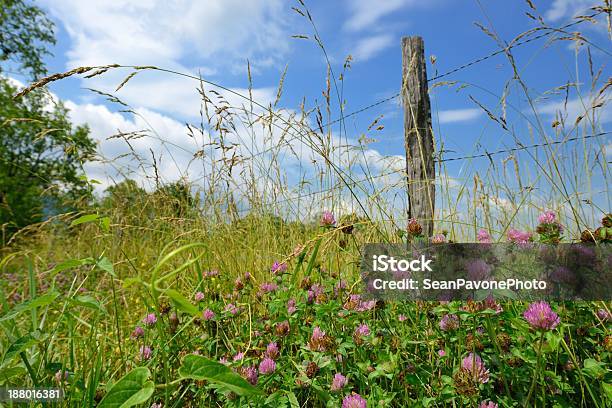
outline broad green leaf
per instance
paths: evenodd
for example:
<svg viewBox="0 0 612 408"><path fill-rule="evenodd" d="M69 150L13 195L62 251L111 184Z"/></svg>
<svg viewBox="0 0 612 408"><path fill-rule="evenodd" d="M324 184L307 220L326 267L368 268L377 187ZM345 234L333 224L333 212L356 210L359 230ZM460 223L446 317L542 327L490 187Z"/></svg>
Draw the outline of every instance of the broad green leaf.
<svg viewBox="0 0 612 408"><path fill-rule="evenodd" d="M112 276L116 276L115 273L113 263L106 257L102 257L97 261L96 266L101 269L107 272Z"/></svg>
<svg viewBox="0 0 612 408"><path fill-rule="evenodd" d="M97 310L105 314L108 313L107 312L103 305L101 305L99 301L93 297L89 295L81 295L69 300L73 304Z"/></svg>
<svg viewBox="0 0 612 408"><path fill-rule="evenodd" d="M180 377L198 380L206 380L214 384L222 386L235 393L242 396L262 394L260 390L252 385L241 376L233 372L226 366L218 362L210 360L198 355L189 355L185 357L182 365L179 369Z"/></svg>
<svg viewBox="0 0 612 408"><path fill-rule="evenodd" d="M287 393L287 397L290 404L291 408L300 408L300 406L296 396L293 392L289 391Z"/></svg>
<svg viewBox="0 0 612 408"><path fill-rule="evenodd" d="M52 274L55 274L65 270L77 267L84 265L89 265L94 263L94 258L84 258L82 259L73 259L62 262L56 265L51 271Z"/></svg>
<svg viewBox="0 0 612 408"><path fill-rule="evenodd" d="M26 350L37 343L37 341L30 333L14 341L9 347L4 355L2 362L2 366L4 366L9 363L10 363L12 359L20 353Z"/></svg>
<svg viewBox="0 0 612 408"><path fill-rule="evenodd" d="M193 305L190 301L181 294L175 290L171 289L168 289L163 292L174 302L178 309L194 316L200 313L199 312L198 308Z"/></svg>
<svg viewBox="0 0 612 408"><path fill-rule="evenodd" d="M606 371L604 367L606 363L599 362L594 359L589 358L584 360L584 366L583 370L584 374L592 378L596 379L605 375Z"/></svg>
<svg viewBox="0 0 612 408"><path fill-rule="evenodd" d="M154 391L154 386L153 382L149 381L150 373L149 369L145 367L140 367L131 371L119 380L109 389L107 393L97 406L99 408L128 408L145 402L150 398Z"/></svg>
<svg viewBox="0 0 612 408"><path fill-rule="evenodd" d="M100 227L103 231L103 232L108 233L110 230L110 218L107 216L99 219L99 223Z"/></svg>
<svg viewBox="0 0 612 408"><path fill-rule="evenodd" d="M35 298L28 301L23 302L19 304L12 309L7 312L4 316L0 317L0 322L12 319L21 313L29 311L39 307L47 306L51 303L61 294L54 289L41 296Z"/></svg>
<svg viewBox="0 0 612 408"><path fill-rule="evenodd" d="M96 220L100 217L98 214L88 214L80 217L72 221L70 225L72 227L82 224L92 222Z"/></svg>

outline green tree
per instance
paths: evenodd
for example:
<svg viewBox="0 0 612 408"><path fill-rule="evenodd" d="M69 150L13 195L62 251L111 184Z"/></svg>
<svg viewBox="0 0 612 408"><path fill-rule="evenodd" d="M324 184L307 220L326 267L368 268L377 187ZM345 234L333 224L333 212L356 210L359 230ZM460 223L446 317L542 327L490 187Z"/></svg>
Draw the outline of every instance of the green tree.
<svg viewBox="0 0 612 408"><path fill-rule="evenodd" d="M6 79L0 77L0 224L7 225L9 231L20 228L43 219L45 214L53 213L74 205L79 199L90 196L90 188L81 170L84 162L92 158L95 152L95 144L89 137L88 128L83 126L74 127L68 119L67 110L61 103L54 103L51 98L39 92L29 94L19 99L12 98L18 89Z"/></svg>
<svg viewBox="0 0 612 408"><path fill-rule="evenodd" d="M17 229L42 220L46 214L57 212L73 206L80 198L91 198L91 192L82 170L83 163L91 158L95 152L95 144L89 137L88 127L74 127L68 117L68 110L43 90L35 91L19 98L12 97L18 92L15 82L6 77L5 72L17 70L32 79L45 74L44 57L49 53L46 47L54 43L53 25L41 9L20 0L0 0L0 226L9 234Z"/></svg>
<svg viewBox="0 0 612 408"><path fill-rule="evenodd" d="M34 78L47 73L43 61L44 56L49 54L47 46L55 44L53 25L42 10L21 0L0 0L0 61L19 70L23 70Z"/></svg>

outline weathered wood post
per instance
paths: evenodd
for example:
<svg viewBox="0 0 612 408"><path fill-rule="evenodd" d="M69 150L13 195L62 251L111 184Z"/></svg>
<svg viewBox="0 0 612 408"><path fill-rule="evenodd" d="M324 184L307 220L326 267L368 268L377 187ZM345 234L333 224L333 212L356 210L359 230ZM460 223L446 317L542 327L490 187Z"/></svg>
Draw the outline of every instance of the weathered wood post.
<svg viewBox="0 0 612 408"><path fill-rule="evenodd" d="M424 51L424 43L421 37L415 36L402 38L402 57L403 65L402 96L404 108L404 124L407 180L408 184L408 217L417 219L423 228L423 236L428 237L432 236L435 204L435 189L434 185L435 175L434 152L433 138L431 124L431 112L426 70L426 63Z"/></svg>

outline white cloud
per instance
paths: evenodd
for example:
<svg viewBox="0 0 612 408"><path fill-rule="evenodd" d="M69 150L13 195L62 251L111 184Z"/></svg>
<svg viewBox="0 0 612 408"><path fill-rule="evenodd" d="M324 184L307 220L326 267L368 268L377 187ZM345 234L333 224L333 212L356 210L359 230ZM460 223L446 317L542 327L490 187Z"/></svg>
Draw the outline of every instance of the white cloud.
<svg viewBox="0 0 612 408"><path fill-rule="evenodd" d="M360 39L352 53L355 61L360 62L368 60L384 50L386 48L393 44L394 36L390 34L382 34Z"/></svg>
<svg viewBox="0 0 612 408"><path fill-rule="evenodd" d="M584 116L587 112L590 118L593 114L593 100L588 97L580 99L578 98L570 99L566 102L562 100L558 101L551 101L539 104L537 108L538 113L553 117L560 115L566 120L573 122L580 116ZM609 99L604 100L598 99L595 105L604 101L604 105L595 109L595 122L599 122L601 124L612 121L612 107L609 102ZM586 118L581 120L585 122Z"/></svg>
<svg viewBox="0 0 612 408"><path fill-rule="evenodd" d="M102 0L42 0L53 16L63 24L72 40L71 48L68 52L69 66L94 65L113 63L145 65L162 63L167 66L186 58L199 60L209 66L222 66L237 59L244 61L248 58L279 57L289 49L289 37L285 31L286 6L282 0L209 0L196 2L185 0L172 1L154 0L133 1L127 0L106 1Z"/></svg>
<svg viewBox="0 0 612 408"><path fill-rule="evenodd" d="M482 114L481 110L477 108L468 108L466 109L444 110L438 112L439 121L441 124L461 122L470 121L478 117Z"/></svg>
<svg viewBox="0 0 612 408"><path fill-rule="evenodd" d="M115 63L126 65L151 65L176 71L204 75L207 80L211 75L246 72L246 60L250 59L252 69L272 66L281 61L289 50L288 16L293 17L283 0L233 0L179 1L146 0L135 2L127 0L108 1L104 0L41 0L52 15L64 27L71 41L66 52L67 68ZM118 96L133 106L158 110L184 118L197 116L200 108L196 82L167 73L142 71L118 92ZM84 81L85 86L111 93L129 72L110 71L103 75ZM257 97L268 99L269 90L254 91Z"/></svg>
<svg viewBox="0 0 612 408"><path fill-rule="evenodd" d="M545 12L545 18L551 21L557 21L566 18L570 18L582 13L587 12L589 8L600 3L593 0L555 0L549 9Z"/></svg>
<svg viewBox="0 0 612 408"><path fill-rule="evenodd" d="M378 0L374 1L370 0L350 0L348 4L350 13L350 18L344 23L344 29L350 31L360 31L371 27L377 23L384 17L408 5L417 4L416 0Z"/></svg>

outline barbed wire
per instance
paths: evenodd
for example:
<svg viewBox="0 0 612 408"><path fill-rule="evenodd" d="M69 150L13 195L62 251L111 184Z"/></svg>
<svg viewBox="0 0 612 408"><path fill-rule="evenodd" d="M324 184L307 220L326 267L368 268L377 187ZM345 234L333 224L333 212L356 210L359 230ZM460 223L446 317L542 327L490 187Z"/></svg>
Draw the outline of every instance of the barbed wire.
<svg viewBox="0 0 612 408"><path fill-rule="evenodd" d="M472 60L457 67L428 79L427 82L431 82L451 75L455 73L485 61L498 55L508 52L509 50L543 38L556 32L560 32L600 15L604 11L598 11L579 20L569 23L557 28L549 27L541 27L536 29L547 30L549 31L532 37L512 43L505 47L496 50L484 56ZM359 109L343 115L341 117L328 122L319 127L322 128L336 124L349 118L357 115L393 100L401 96L402 92L400 91L391 96L382 99ZM274 146L246 157L245 159L251 159L268 153L278 148L280 146ZM285 140L284 143L297 139L300 136L306 136L303 134L299 134Z"/></svg>
<svg viewBox="0 0 612 408"><path fill-rule="evenodd" d="M471 155L441 159L434 159L434 162L439 163L463 160L467 160L488 157L504 153L509 153L517 151L568 143L569 142L600 137L612 133L611 131L597 133L569 138L561 140L529 145L523 145L519 142L517 147L488 152L481 154ZM304 194L294 197L276 201L271 203L263 204L263 206L268 206L275 205L310 197L340 189L348 186L350 184L344 184L333 187ZM351 182L350 186L396 174L405 173L404 169L394 170L365 178ZM256 207L251 207L238 210L239 213L249 212Z"/></svg>

